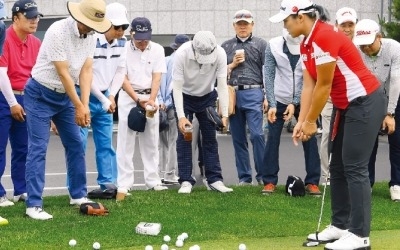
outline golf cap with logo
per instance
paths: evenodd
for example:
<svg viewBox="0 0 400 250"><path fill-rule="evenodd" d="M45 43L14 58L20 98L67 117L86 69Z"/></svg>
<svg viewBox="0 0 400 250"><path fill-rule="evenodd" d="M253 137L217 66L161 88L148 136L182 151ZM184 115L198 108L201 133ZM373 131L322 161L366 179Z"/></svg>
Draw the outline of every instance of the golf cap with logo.
<svg viewBox="0 0 400 250"><path fill-rule="evenodd" d="M104 33L108 31L111 27L111 21L105 18L106 6L105 2L102 0L82 0L78 3L72 2L67 2L67 8L72 18L99 33Z"/></svg>
<svg viewBox="0 0 400 250"><path fill-rule="evenodd" d="M150 20L145 17L137 17L133 19L131 23L131 31L135 32L133 36L135 40L151 40L152 34L152 30Z"/></svg>
<svg viewBox="0 0 400 250"><path fill-rule="evenodd" d="M15 13L22 13L25 17L29 19L39 16L43 17L43 14L39 12L37 7L38 7L35 1L29 0L19 0L15 2L12 8L12 12Z"/></svg>
<svg viewBox="0 0 400 250"><path fill-rule="evenodd" d="M174 42L170 44L170 47L175 50L178 49L181 45L190 40L189 36L188 36L184 34L177 34L175 37L175 38Z"/></svg>
<svg viewBox="0 0 400 250"><path fill-rule="evenodd" d="M379 27L378 23L370 19L363 19L358 22L355 27L355 35L353 41L355 45L368 45L372 44L375 40L376 36L380 31L380 27Z"/></svg>
<svg viewBox="0 0 400 250"><path fill-rule="evenodd" d="M109 19L114 26L128 25L130 24L127 18L127 10L125 6L119 3L115 2L114 3L108 4L106 7L106 12L105 17Z"/></svg>
<svg viewBox="0 0 400 250"><path fill-rule="evenodd" d="M355 24L357 23L357 15L355 10L351 8L347 7L343 7L336 12L336 21L339 25L346 22L351 22Z"/></svg>
<svg viewBox="0 0 400 250"><path fill-rule="evenodd" d="M269 18L269 21L276 23L280 22L287 18L289 16L294 14L305 13L313 12L314 10L313 5L314 7L314 3L308 0L282 0L280 8L280 12L277 14Z"/></svg>
<svg viewBox="0 0 400 250"><path fill-rule="evenodd" d="M217 44L216 39L214 35L211 31L198 31L195 35L192 42L193 48L195 52L195 57L196 61L200 64L211 64L215 62L216 60L216 52Z"/></svg>
<svg viewBox="0 0 400 250"><path fill-rule="evenodd" d="M292 55L299 55L300 53L300 44L305 36L302 35L295 38L292 37L287 30L287 29L284 28L282 32L283 32L283 38L285 39L287 47Z"/></svg>
<svg viewBox="0 0 400 250"><path fill-rule="evenodd" d="M243 9L238 11L237 11L234 16L234 23L236 23L240 21L245 21L249 23L251 23L255 20L253 20L253 16L251 12L247 10Z"/></svg>

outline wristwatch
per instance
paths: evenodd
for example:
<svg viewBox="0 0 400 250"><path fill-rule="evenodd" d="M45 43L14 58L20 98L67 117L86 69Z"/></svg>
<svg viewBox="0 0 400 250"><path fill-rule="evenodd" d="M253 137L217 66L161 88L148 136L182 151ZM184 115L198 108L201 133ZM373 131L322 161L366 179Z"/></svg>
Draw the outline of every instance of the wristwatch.
<svg viewBox="0 0 400 250"><path fill-rule="evenodd" d="M388 116L392 118L396 117L395 116L395 113L392 113L388 112L387 115Z"/></svg>

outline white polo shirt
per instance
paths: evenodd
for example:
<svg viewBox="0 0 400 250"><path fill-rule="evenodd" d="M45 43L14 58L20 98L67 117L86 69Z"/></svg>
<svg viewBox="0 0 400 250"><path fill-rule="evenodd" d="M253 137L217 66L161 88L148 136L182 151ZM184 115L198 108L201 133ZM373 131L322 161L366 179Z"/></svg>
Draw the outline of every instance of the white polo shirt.
<svg viewBox="0 0 400 250"><path fill-rule="evenodd" d="M93 59L93 80L92 84L96 85L100 91L104 91L109 89L118 67L126 68L126 48L125 46L127 42L124 37L120 39L116 39L110 44L107 40L104 34L95 34L95 39L96 43L94 55Z"/></svg>
<svg viewBox="0 0 400 250"><path fill-rule="evenodd" d="M126 65L128 78L133 88L138 90L145 89L150 89L152 84L152 73L166 73L166 66L164 48L160 44L150 41L147 47L143 52L135 47L132 41L126 42L127 52L127 56Z"/></svg>
<svg viewBox="0 0 400 250"><path fill-rule="evenodd" d="M55 22L48 28L41 46L36 63L32 70L32 76L36 81L41 82L56 88L65 89L58 75L53 62L60 61L68 61L69 67L69 72L75 84L77 84L79 79L80 72L83 65L87 58L93 58L95 47L95 40L93 35L88 35L87 38L81 38L78 30L77 23L72 17L68 17L68 18Z"/></svg>
<svg viewBox="0 0 400 250"><path fill-rule="evenodd" d="M217 57L216 62L212 64L208 64L200 65L195 59L191 41L180 46L176 53L173 66L173 73L172 77L173 81L179 81L183 82L182 91L183 93L194 96L203 96L213 91L215 87L216 79L222 77L226 77L227 73L227 57L224 49L218 45L216 49Z"/></svg>

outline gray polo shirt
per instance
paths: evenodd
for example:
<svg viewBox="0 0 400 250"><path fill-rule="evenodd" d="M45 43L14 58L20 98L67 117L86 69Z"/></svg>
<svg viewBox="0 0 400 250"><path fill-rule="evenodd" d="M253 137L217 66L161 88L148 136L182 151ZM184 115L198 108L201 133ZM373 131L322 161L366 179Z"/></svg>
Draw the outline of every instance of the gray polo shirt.
<svg viewBox="0 0 400 250"><path fill-rule="evenodd" d="M265 52L266 47L267 43L264 39L250 35L248 39L243 42L237 37L231 39L224 42L221 46L225 51L227 55L227 64L230 64L233 60L234 55L236 50L241 49L245 49L245 62L239 64L236 68L232 70L228 84L233 86L240 85L263 85L263 68Z"/></svg>

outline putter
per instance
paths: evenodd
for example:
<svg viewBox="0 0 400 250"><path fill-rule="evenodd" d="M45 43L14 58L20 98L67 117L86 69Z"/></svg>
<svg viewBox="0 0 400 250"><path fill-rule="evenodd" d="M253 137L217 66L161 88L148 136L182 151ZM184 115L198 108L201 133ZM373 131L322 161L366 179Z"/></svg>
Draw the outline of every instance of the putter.
<svg viewBox="0 0 400 250"><path fill-rule="evenodd" d="M303 246L306 247L314 247L319 245L320 243L318 239L318 236L322 219L323 211L324 204L326 191L327 183L329 179L330 175L330 173L329 171L325 178L325 183L322 198L320 213L318 222L317 226L316 235L316 241L308 241L303 243ZM329 156L329 163L330 165L331 157L331 153Z"/></svg>

